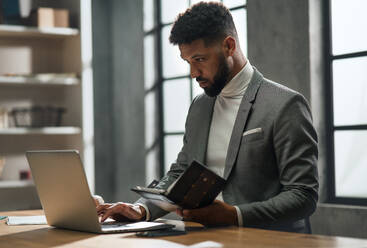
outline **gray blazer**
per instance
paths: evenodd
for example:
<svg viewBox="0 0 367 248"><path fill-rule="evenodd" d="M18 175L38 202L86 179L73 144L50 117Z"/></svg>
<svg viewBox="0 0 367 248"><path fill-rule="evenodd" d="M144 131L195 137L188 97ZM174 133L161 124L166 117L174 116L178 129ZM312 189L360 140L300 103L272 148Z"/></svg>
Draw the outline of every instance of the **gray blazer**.
<svg viewBox="0 0 367 248"><path fill-rule="evenodd" d="M238 206L242 213L244 226L286 231L301 232L307 232L307 218L314 212L318 198L318 177L316 164L318 155L317 142L317 135L313 126L310 109L304 97L298 93L286 87L266 79L254 68L254 74L242 100L234 125L227 154L224 173L224 178L228 181L223 191L223 198L226 203ZM180 175L191 162L195 159L205 164L206 152L210 127L215 99L202 94L194 99L190 107L185 126L184 144L176 162L172 164L169 172L161 180L157 187L166 188ZM167 212L140 198L138 202L147 204L153 219L160 217Z"/></svg>

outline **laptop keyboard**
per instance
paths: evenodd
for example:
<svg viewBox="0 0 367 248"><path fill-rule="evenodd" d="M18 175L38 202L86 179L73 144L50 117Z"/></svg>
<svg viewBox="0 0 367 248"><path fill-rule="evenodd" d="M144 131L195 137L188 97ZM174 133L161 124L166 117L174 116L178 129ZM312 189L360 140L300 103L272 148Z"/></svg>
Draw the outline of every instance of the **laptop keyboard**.
<svg viewBox="0 0 367 248"><path fill-rule="evenodd" d="M110 221L106 221L102 223L101 222L101 226L118 226L125 225L131 222L124 222Z"/></svg>

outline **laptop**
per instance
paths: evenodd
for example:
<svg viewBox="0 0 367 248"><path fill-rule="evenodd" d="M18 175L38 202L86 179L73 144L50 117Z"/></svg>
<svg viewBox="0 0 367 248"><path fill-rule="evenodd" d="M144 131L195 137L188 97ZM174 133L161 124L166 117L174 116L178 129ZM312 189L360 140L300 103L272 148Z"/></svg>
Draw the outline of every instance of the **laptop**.
<svg viewBox="0 0 367 248"><path fill-rule="evenodd" d="M114 222L100 223L93 198L90 192L81 160L78 151L74 150L55 150L53 151L27 151L26 155L43 209L47 220L48 225L60 228L97 233L133 232L138 231L156 230L175 227L173 225L156 222L148 222L122 223Z"/></svg>

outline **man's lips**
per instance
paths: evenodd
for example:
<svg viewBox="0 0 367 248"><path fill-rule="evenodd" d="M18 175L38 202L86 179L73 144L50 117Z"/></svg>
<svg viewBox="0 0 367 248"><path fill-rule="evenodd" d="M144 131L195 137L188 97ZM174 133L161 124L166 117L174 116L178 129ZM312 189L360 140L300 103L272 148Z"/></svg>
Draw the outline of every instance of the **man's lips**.
<svg viewBox="0 0 367 248"><path fill-rule="evenodd" d="M203 88L208 87L209 83L206 81L198 81L199 84L201 88Z"/></svg>

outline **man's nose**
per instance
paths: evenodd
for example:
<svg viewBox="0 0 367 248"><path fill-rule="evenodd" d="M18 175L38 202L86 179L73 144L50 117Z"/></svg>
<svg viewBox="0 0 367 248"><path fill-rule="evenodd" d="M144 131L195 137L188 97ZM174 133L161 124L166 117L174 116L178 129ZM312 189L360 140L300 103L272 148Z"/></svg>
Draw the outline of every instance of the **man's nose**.
<svg viewBox="0 0 367 248"><path fill-rule="evenodd" d="M196 78L200 76L200 70L194 66L191 66L190 69L190 74L191 78Z"/></svg>

